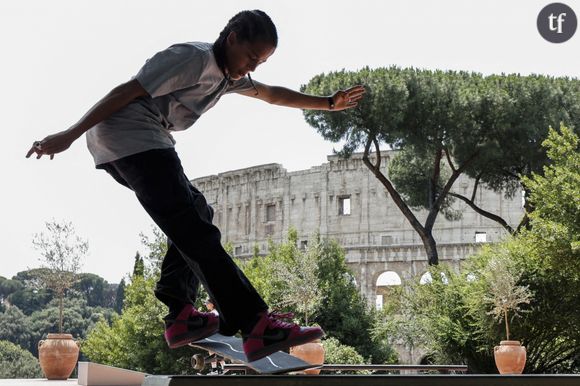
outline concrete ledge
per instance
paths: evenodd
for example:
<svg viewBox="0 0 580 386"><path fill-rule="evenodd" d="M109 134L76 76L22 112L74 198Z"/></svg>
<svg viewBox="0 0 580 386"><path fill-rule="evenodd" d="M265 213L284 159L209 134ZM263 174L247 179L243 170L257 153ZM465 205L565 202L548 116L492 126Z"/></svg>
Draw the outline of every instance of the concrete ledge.
<svg viewBox="0 0 580 386"><path fill-rule="evenodd" d="M334 386L496 386L580 386L580 375L451 375L373 375L369 376L349 375L330 375L308 376L296 375L274 376L267 375L253 376L146 376L143 386L273 386L321 386L325 385Z"/></svg>
<svg viewBox="0 0 580 386"><path fill-rule="evenodd" d="M78 362L78 385L87 386L141 386L147 374L130 370L99 364L88 362Z"/></svg>

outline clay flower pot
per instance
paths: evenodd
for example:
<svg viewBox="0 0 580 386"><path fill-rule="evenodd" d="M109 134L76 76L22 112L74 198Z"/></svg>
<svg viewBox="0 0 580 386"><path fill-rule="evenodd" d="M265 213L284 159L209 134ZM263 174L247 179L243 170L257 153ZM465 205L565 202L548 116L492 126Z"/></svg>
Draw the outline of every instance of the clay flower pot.
<svg viewBox="0 0 580 386"><path fill-rule="evenodd" d="M500 374L522 374L526 361L526 348L521 345L519 341L506 340L500 342L500 346L496 346L494 349L495 362Z"/></svg>
<svg viewBox="0 0 580 386"><path fill-rule="evenodd" d="M41 340L38 345L39 351L39 359L41 368L47 379L52 380L66 380L70 376L76 365L79 354L79 343L74 341L71 334L48 334L47 340Z"/></svg>
<svg viewBox="0 0 580 386"><path fill-rule="evenodd" d="M320 340L316 340L299 346L294 346L290 348L290 354L310 364L316 365L320 365L324 363L324 359L325 353L324 348ZM311 369L303 371L307 374L314 375L320 374L320 369Z"/></svg>

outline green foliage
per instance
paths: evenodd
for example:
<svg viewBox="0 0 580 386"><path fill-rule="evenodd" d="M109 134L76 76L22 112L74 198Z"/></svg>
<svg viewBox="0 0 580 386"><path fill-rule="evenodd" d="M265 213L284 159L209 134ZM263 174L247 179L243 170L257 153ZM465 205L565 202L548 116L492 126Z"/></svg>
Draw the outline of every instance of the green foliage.
<svg viewBox="0 0 580 386"><path fill-rule="evenodd" d="M0 340L10 341L15 344L30 350L34 336L31 330L27 316L17 307L13 306L7 308L5 312L0 314Z"/></svg>
<svg viewBox="0 0 580 386"><path fill-rule="evenodd" d="M0 340L0 379L33 378L41 378L43 375L37 358L34 357L31 353L12 343L7 341Z"/></svg>
<svg viewBox="0 0 580 386"><path fill-rule="evenodd" d="M137 252L134 259L134 265L133 270L132 277L143 277L145 273L145 265L144 260L139 253L140 252Z"/></svg>
<svg viewBox="0 0 580 386"><path fill-rule="evenodd" d="M233 256L234 252L234 246L232 242L230 240L223 245L224 250L231 256Z"/></svg>
<svg viewBox="0 0 580 386"><path fill-rule="evenodd" d="M325 364L367 364L368 362L352 347L340 343L338 339L330 337L322 341L325 352ZM367 371L345 371L341 372L339 371L336 373L353 374L365 374L370 373Z"/></svg>
<svg viewBox="0 0 580 386"><path fill-rule="evenodd" d="M0 340L7 340L18 345L38 356L38 349L37 345L39 340L46 338L47 334L54 331L59 322L59 307L58 300L54 299L42 309L27 316L16 306L9 307L5 312L0 314ZM82 339L86 337L89 330L100 320L111 320L114 313L112 309L100 307L89 307L83 298L66 298L64 302L64 321L63 328L77 339Z"/></svg>
<svg viewBox="0 0 580 386"><path fill-rule="evenodd" d="M530 237L537 241L538 253L545 256L554 267L563 270L564 274L580 281L580 156L579 137L572 130L562 125L559 132L551 128L548 137L542 144L548 149L547 153L552 163L543 168L544 176L534 173L530 178L524 178L524 182L530 189L529 201L534 208L534 212L530 214L532 224Z"/></svg>
<svg viewBox="0 0 580 386"><path fill-rule="evenodd" d="M432 276L437 279L443 271L447 280L436 280L421 286L417 280L404 289L394 303L386 307L384 323L375 330L378 335L392 334L391 339L402 338L388 321L399 315L405 315L416 324L415 335L417 342L426 345L438 362L455 363L467 363L473 372L496 372L492 350L505 335L490 313L491 309L488 299L506 284L497 282L501 276L506 276L504 270L517 272L509 284L513 288L528 288L533 295L532 300L525 294L516 302L523 312L516 320L511 313L511 333L527 347L528 359L524 373L580 373L580 329L570 327L580 325L580 314L577 306L580 302L580 253L574 245L579 236L580 205L578 199L579 174L578 137L563 126L560 133L550 129L549 139L543 142L552 163L544 168L544 175L535 174L526 181L535 210L531 215L530 229L501 243L485 247L477 255L470 257L462 266L460 273L444 267L432 268ZM500 258L506 263L500 270L495 263ZM498 298L509 299L504 294Z"/></svg>
<svg viewBox="0 0 580 386"><path fill-rule="evenodd" d="M0 276L0 305L6 300L8 296L19 290L23 289L23 284L16 280L11 280Z"/></svg>
<svg viewBox="0 0 580 386"><path fill-rule="evenodd" d="M100 276L89 273L83 273L78 275L78 279L72 288L76 292L87 301L88 306L93 307L102 307L113 308L116 300L117 284L110 284Z"/></svg>
<svg viewBox="0 0 580 386"><path fill-rule="evenodd" d="M10 281L16 290L7 296L8 303L19 308L24 314L29 315L36 311L44 309L46 305L52 301L54 297L53 291L48 290L41 287L39 277L44 269L33 269L20 272ZM105 280L97 275L89 273L82 273L77 276L77 280L70 289L65 292L68 297L79 298L84 298L90 307L96 307L113 308L116 301L118 288L118 284L110 284Z"/></svg>
<svg viewBox="0 0 580 386"><path fill-rule="evenodd" d="M119 315L120 313L121 315L123 306L125 295L125 288L126 286L125 279L122 279L117 288L116 293L114 309Z"/></svg>
<svg viewBox="0 0 580 386"><path fill-rule="evenodd" d="M401 345L409 351L426 346L425 337L427 333L424 328L421 322L416 316L413 310L406 302L402 286L397 286L390 289L388 299L383 305L383 308L377 312L377 317L371 332L374 339L381 339L386 341L392 345Z"/></svg>
<svg viewBox="0 0 580 386"><path fill-rule="evenodd" d="M273 243L270 243L269 250L276 250L277 254L269 254L265 256L256 256L248 260L235 259L235 260L249 280L267 304L276 305L281 304L283 298L282 294L285 283L278 278L275 274L274 265L274 261L288 257L287 251L294 249L291 245L286 243L282 245L277 249Z"/></svg>
<svg viewBox="0 0 580 386"><path fill-rule="evenodd" d="M240 262L240 267L269 305L286 305L282 310L294 312L303 322L306 316L303 309L299 308L297 304L289 305L284 301L289 296L300 296L288 292L288 283L276 268L283 264L287 272L305 272L304 268L297 265L304 264L304 260L316 261L317 269L311 267L307 270L309 274L316 273L317 279L311 278L317 289L319 300L315 304L313 321L323 327L327 336L336 338L342 343L353 347L359 352L367 356L368 360L377 363L396 362L396 354L385 340L373 339L370 332L375 320L375 314L360 294L354 282L354 278L346 265L344 251L336 241L320 240L318 236L311 239L305 252L300 251L297 246L297 235L295 230L290 230L287 241L277 245L270 243L268 256L258 256L247 261Z"/></svg>
<svg viewBox="0 0 580 386"><path fill-rule="evenodd" d="M576 79L550 77L538 75L522 76L513 74L484 76L476 73L422 70L411 68L388 67L375 69L365 68L355 72L339 71L315 76L301 90L327 96L337 89L343 89L353 84L363 84L367 92L356 109L339 112L304 110L305 118L324 138L336 142L344 140L342 152L347 154L364 146L370 137L394 148L411 147L418 158L439 148L445 148L459 165L477 153L477 157L465 172L473 178L484 171L483 181L497 191L512 188L519 174L527 175L532 171L540 169L547 159L539 147L547 126L558 126L562 121L577 128L580 121L580 81Z"/></svg>
<svg viewBox="0 0 580 386"><path fill-rule="evenodd" d="M270 252L273 256L277 256L272 260L274 275L277 281L285 284L279 288L281 289L279 302L273 306L293 308L298 315L300 315L305 324L309 325L311 316L315 313L322 300L322 294L318 284L318 262L321 253L322 245L318 237L312 238L308 244L306 251L302 252L297 247L297 233L292 228L289 232L289 238L288 242L280 248L274 245Z"/></svg>
<svg viewBox="0 0 580 386"><path fill-rule="evenodd" d="M512 317L517 316L522 309L521 304L529 304L532 297L532 294L527 286L518 285L517 283L521 280L522 272L514 267L514 263L506 255L496 255L489 260L485 273L486 280L489 284L488 295L484 296L484 301L492 305L492 309L488 313L500 321L504 318L506 330L506 339L510 341L508 313L512 312Z"/></svg>
<svg viewBox="0 0 580 386"><path fill-rule="evenodd" d="M12 280L18 283L19 288L8 296L8 302L13 305L17 306L21 310L27 315L29 315L33 312L42 309L46 304L52 300L54 296L53 292L42 287L39 278L42 274L41 273L45 269L38 268L28 270L19 272L14 276Z"/></svg>
<svg viewBox="0 0 580 386"><path fill-rule="evenodd" d="M406 203L411 207L418 210L423 208L432 209L433 201L433 197L443 190L445 184L449 179L451 175L451 171L448 165L444 164L438 174L436 183L433 187L430 180L434 174L434 165L435 161L432 153L427 153L420 157L411 147L406 147L399 152L392 160L389 165L389 174L394 185L405 199ZM462 218L462 213L451 208L456 199L450 196L446 196L441 207L441 211L447 220L452 221L458 220Z"/></svg>
<svg viewBox="0 0 580 386"><path fill-rule="evenodd" d="M80 269L81 264L81 260L86 254L88 250L88 242L82 239L76 235L72 223L68 222L59 223L53 220L45 223L47 229L46 233L42 232L34 236L33 243L36 249L40 251L41 255L40 259L42 266L38 278L40 285L54 292L59 301L59 332L63 333L63 301L66 291L72 287L77 280L77 275Z"/></svg>
<svg viewBox="0 0 580 386"><path fill-rule="evenodd" d="M316 320L319 325L323 326L328 336L334 337L344 344L354 347L360 353L366 356L371 363L394 363L398 360L396 353L386 340L373 337L371 332L377 317L376 313L359 291L355 283L354 277L346 265L344 249L334 240L326 240L323 245L319 261L319 285L322 291L323 300L318 311Z"/></svg>
<svg viewBox="0 0 580 386"><path fill-rule="evenodd" d="M11 294L8 299L11 304L17 307L27 315L29 315L36 311L43 309L45 305L53 299L53 294L47 290L43 289L27 288L25 287Z"/></svg>
<svg viewBox="0 0 580 386"><path fill-rule="evenodd" d="M80 349L91 361L146 372L152 374L186 374L191 371L188 357L193 353L189 347L173 350L169 349L163 337L164 327L162 319L167 310L154 296L153 290L156 282L156 278L135 276L132 281L126 288L126 297L122 316L114 318L111 324L105 321L98 322Z"/></svg>
<svg viewBox="0 0 580 386"><path fill-rule="evenodd" d="M92 361L118 367L128 368L153 374L187 374L193 372L188 359L192 354L192 349L188 347L177 349L169 349L164 339L164 327L163 318L167 312L167 308L154 297L154 289L160 270L160 264L167 250L166 238L157 228L153 228L153 238L141 234L142 243L147 249L146 253L136 259L138 268L127 285L122 281L118 288L123 288L122 314L114 317L112 321L103 320L99 321L89 335L80 350Z"/></svg>
<svg viewBox="0 0 580 386"><path fill-rule="evenodd" d="M167 236L157 227L152 225L151 228L152 235L150 236L140 232L141 242L147 249L147 253L145 256L144 261L146 265L147 274L153 276L158 276L161 270L161 265L164 257L168 249L168 245Z"/></svg>

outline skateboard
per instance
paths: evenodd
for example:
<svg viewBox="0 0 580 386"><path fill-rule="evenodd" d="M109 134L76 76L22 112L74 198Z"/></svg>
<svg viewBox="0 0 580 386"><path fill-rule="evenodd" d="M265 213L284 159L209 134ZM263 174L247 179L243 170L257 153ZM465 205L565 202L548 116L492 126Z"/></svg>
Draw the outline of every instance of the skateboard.
<svg viewBox="0 0 580 386"><path fill-rule="evenodd" d="M290 355L284 352L279 351L261 359L251 362L248 361L243 351L242 344L242 339L232 336L226 336L219 334L215 334L202 340L188 344L193 347L203 349L209 353L209 359L213 355L217 355L230 360L236 363L240 363L261 374L281 374L315 368L321 367L323 365L312 365L296 357ZM192 365L197 371L201 370L205 367L206 359L203 355L197 354L192 357Z"/></svg>

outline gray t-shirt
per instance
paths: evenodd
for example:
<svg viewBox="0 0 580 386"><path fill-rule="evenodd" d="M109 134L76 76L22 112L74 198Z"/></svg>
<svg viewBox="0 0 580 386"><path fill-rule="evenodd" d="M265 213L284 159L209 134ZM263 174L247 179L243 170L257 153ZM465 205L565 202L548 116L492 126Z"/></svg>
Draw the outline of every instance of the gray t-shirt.
<svg viewBox="0 0 580 386"><path fill-rule="evenodd" d="M232 83L226 79L216 62L211 43L190 42L174 45L156 54L149 59L134 78L140 83L150 96L138 98L86 132L87 145L97 165L116 160L134 154L153 149L172 148L175 143L170 131L179 131L187 129L205 112L215 105L221 96L226 93L247 91L253 88L250 82L246 77Z"/></svg>

